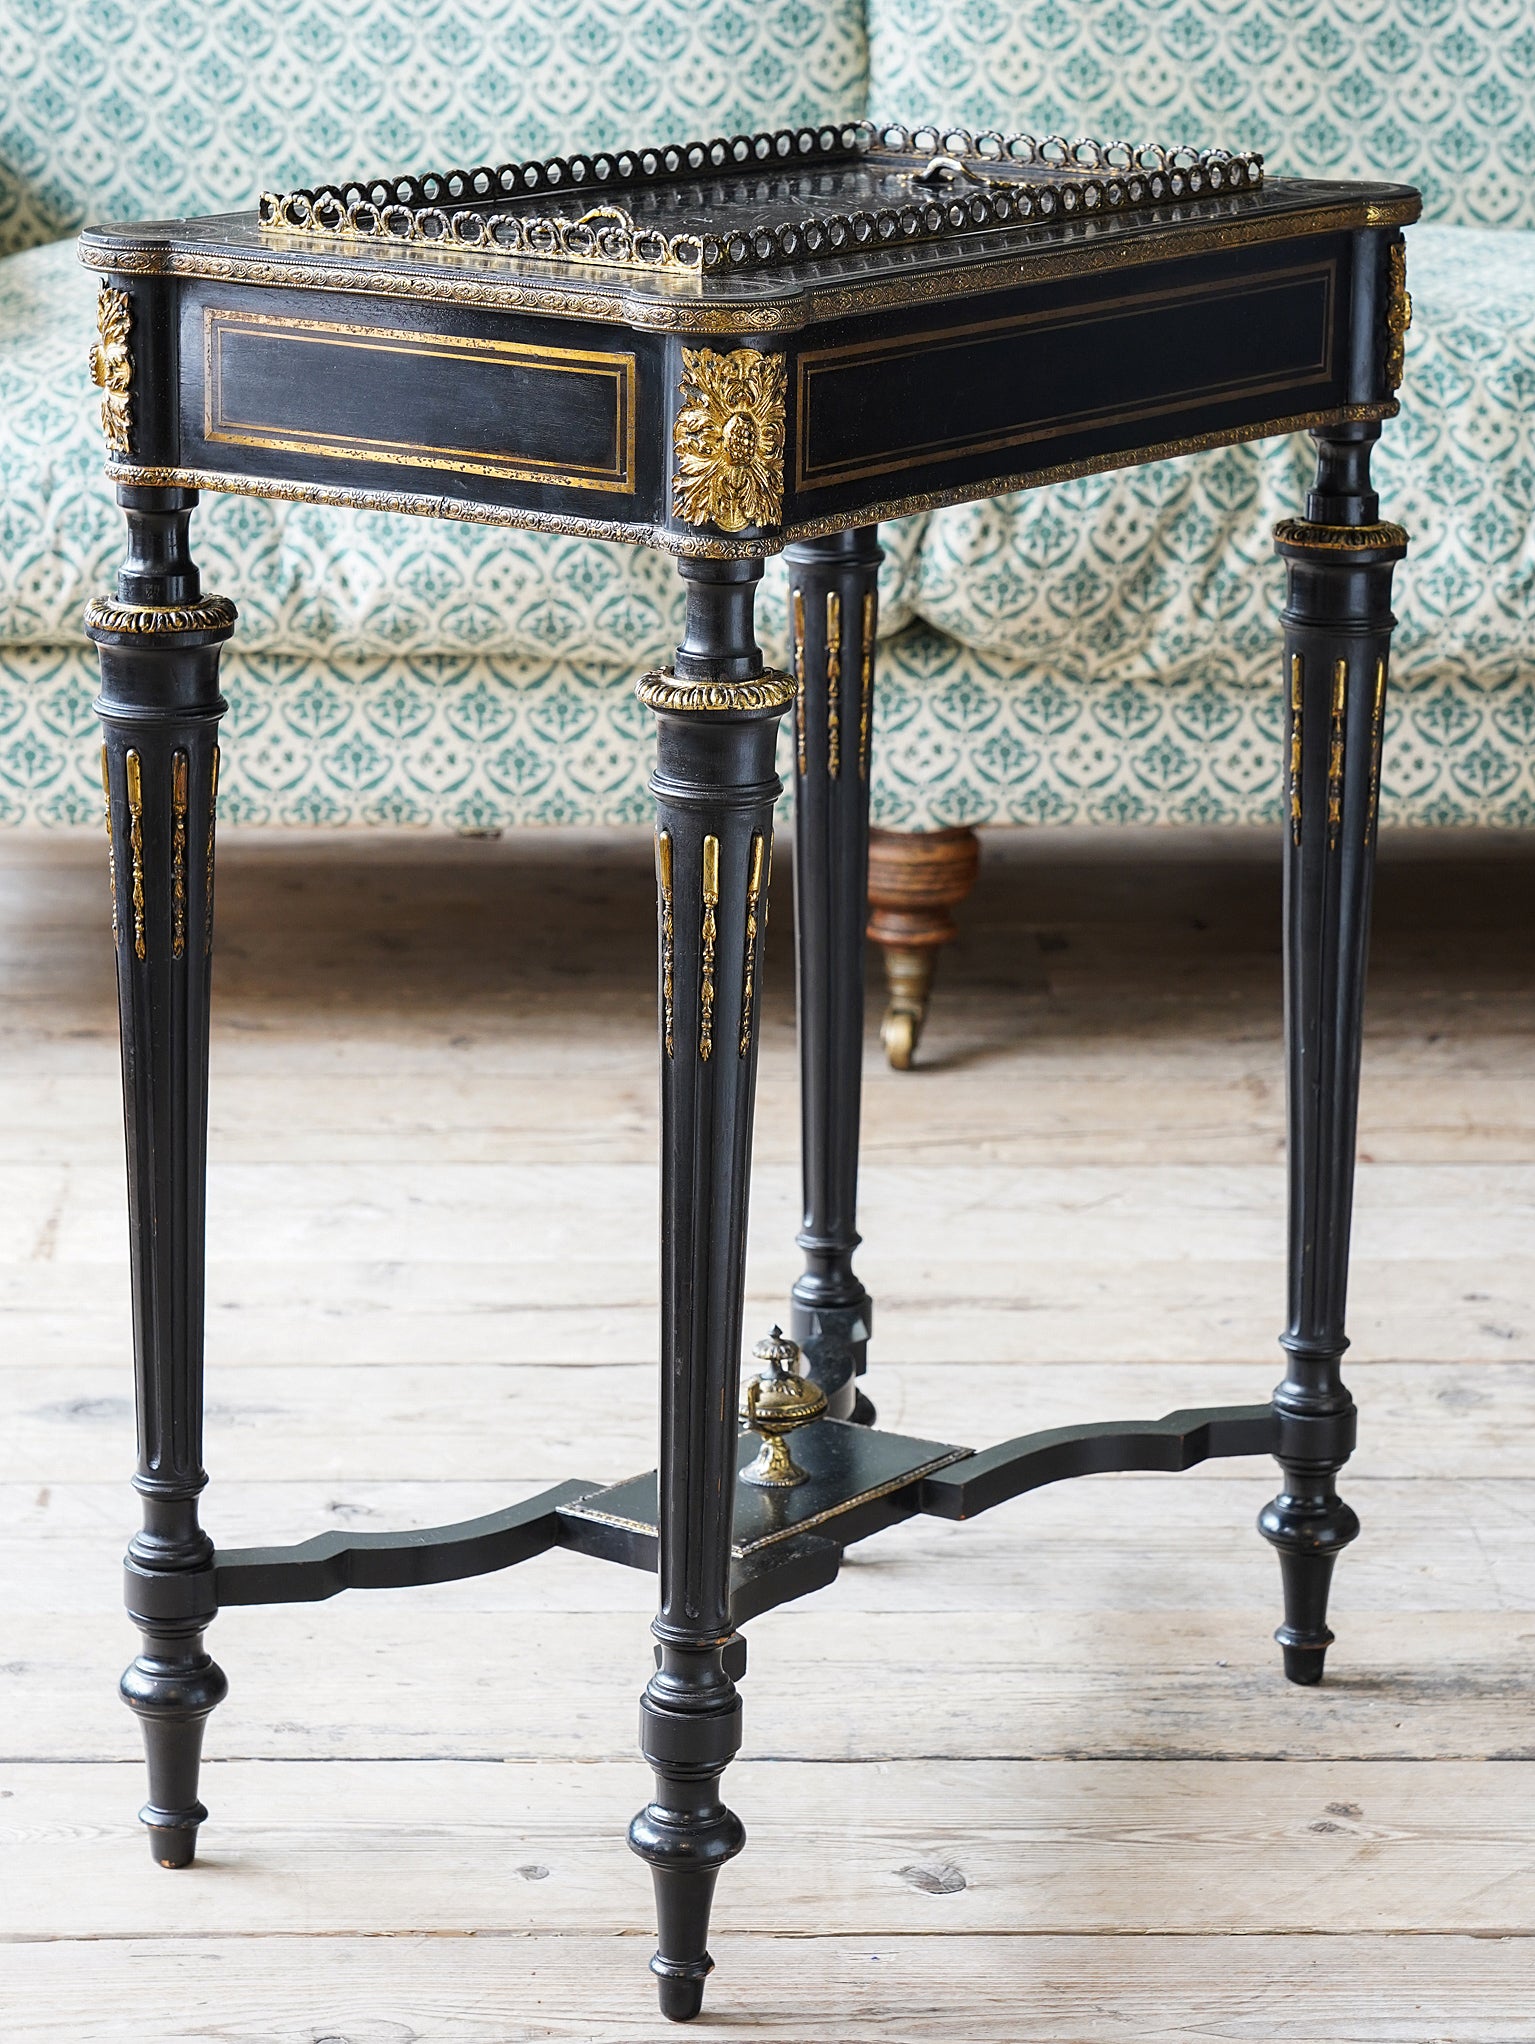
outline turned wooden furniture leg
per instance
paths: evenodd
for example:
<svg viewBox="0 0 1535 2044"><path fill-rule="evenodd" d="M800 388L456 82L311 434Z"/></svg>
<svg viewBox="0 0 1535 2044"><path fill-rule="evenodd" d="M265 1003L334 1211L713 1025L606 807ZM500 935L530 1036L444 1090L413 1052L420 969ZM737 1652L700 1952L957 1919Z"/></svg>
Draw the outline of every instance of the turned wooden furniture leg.
<svg viewBox="0 0 1535 2044"><path fill-rule="evenodd" d="M1304 520L1282 521L1275 542L1288 567L1284 673L1288 707L1285 941L1289 1205L1289 1297L1286 1376L1273 1393L1283 1486L1258 1523L1280 1555L1286 1615L1277 1633L1288 1678L1304 1685L1320 1681L1328 1645L1327 1600L1336 1555L1359 1533L1357 1515L1337 1495L1336 1476L1355 1444L1356 1408L1341 1378L1353 1187L1363 1004L1392 614L1389 607L1393 569L1408 544L1402 528L1380 522L1368 464L1379 425L1359 424L1317 432L1318 472Z"/></svg>
<svg viewBox="0 0 1535 2044"><path fill-rule="evenodd" d="M878 570L882 554L872 525L787 547L795 696L795 899L804 1218L797 1240L807 1265L791 1292L790 1326L813 1376L827 1393L832 1416L872 1423L875 1411L855 1383L865 1369L873 1303L851 1266L855 1249L864 1011L864 935L868 909L869 807Z"/></svg>
<svg viewBox="0 0 1535 2044"><path fill-rule="evenodd" d="M962 828L906 834L876 829L870 833L869 896L872 913L867 932L883 952L889 997L880 1032L890 1065L898 1070L908 1070L921 1037L939 948L952 941L956 933L952 911L968 897L978 872L979 846L974 830Z"/></svg>
<svg viewBox="0 0 1535 2044"><path fill-rule="evenodd" d="M719 1778L741 1742L741 1706L724 1654L732 1633L729 1586L736 1475L746 1227L766 895L778 778L773 768L778 720L793 694L789 676L764 670L752 628L760 562L698 560L679 563L687 588L687 622L673 670L644 677L639 697L658 714L658 761L651 785L657 804L662 1102L662 1293L658 1665L641 1702L641 1747L655 1774L655 1796L630 1826L630 1845L653 1869L659 1932L655 1971L663 2015L684 2021L698 2014L708 1971L707 1927L718 1870L744 1845L743 1827L719 1799Z"/></svg>
<svg viewBox="0 0 1535 2044"><path fill-rule="evenodd" d="M197 1793L204 1722L226 1691L225 1677L203 1649L203 1632L215 1613L211 1542L201 1528L205 1175L217 730L225 705L218 691L219 652L234 625L235 607L222 597L202 597L187 542L192 490L122 487L117 496L127 516L129 543L115 598L94 600L86 627L100 652L103 773L123 1060L138 1441L137 1474L144 1521L126 1556L126 1602L143 1647L123 1677L122 1694L143 1724L150 1794L142 1813L156 1861L171 1868L191 1863L205 1812Z"/></svg>

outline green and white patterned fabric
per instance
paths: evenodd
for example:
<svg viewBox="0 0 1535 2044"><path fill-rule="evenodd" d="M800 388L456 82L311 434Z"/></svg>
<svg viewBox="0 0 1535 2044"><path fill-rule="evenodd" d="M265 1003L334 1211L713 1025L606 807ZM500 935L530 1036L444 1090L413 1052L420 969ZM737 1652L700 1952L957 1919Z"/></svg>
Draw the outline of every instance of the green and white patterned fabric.
<svg viewBox="0 0 1535 2044"><path fill-rule="evenodd" d="M92 219L157 218L251 208L260 190L310 184L327 177L495 163L641 139L673 140L846 118L864 111L867 47L861 0L438 0L407 6L399 0L7 0L0 8L0 254L60 237Z"/></svg>
<svg viewBox="0 0 1535 2044"><path fill-rule="evenodd" d="M1281 168L1409 178L1451 224L1411 232L1415 309L1401 419L1387 426L1375 467L1386 513L1408 525L1384 782L1387 818L1426 823L1535 823L1535 232L1466 226L1477 219L1535 223L1518 163L1535 151L1535 25L1524 0L1121 0L1021 7L995 0L872 0L873 108L1014 125L1255 143ZM863 10L790 0L454 0L405 28L385 0L312 7L31 0L0 12L0 234L16 247L95 215L238 206L259 186L353 165L483 156L649 132L711 131L863 110ZM874 791L878 820L905 829L1001 821L1256 821L1277 815L1281 744L1272 520L1301 507L1310 447L1273 442L949 510L885 529ZM236 597L242 620L226 658L225 813L232 821L493 825L630 822L647 816L651 731L629 685L676 642L681 585L666 557L592 542L231 497L205 497L194 531L207 585ZM99 812L94 660L79 625L86 597L108 586L122 545L84 370L95 288L58 241L0 259L0 822L95 823ZM783 569L770 563L761 636L783 658ZM215 25L245 53L226 76ZM511 79L498 102L484 76L499 64Z"/></svg>
<svg viewBox="0 0 1535 2044"><path fill-rule="evenodd" d="M885 118L941 117L979 129L1255 148L1276 175L1366 178L1412 184L1423 190L1426 220L1535 228L1535 11L1528 0L869 0L870 105Z"/></svg>

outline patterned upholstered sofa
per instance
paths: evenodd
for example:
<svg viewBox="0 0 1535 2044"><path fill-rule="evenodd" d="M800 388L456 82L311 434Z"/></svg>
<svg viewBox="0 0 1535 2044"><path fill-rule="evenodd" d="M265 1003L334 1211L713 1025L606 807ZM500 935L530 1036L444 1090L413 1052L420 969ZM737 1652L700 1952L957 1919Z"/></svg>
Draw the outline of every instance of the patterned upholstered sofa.
<svg viewBox="0 0 1535 2044"><path fill-rule="evenodd" d="M230 209L327 173L490 161L624 139L733 132L865 113L1064 133L1242 144L1264 150L1271 170L1411 180L1428 200L1410 249L1416 311L1400 420L1386 431L1376 468L1385 513L1410 528L1384 782L1387 818L1435 825L1535 822L1535 23L1522 0L731 0L445 0L421 10L377 0L314 7L306 0L38 0L0 15L0 820L92 825L100 808L84 601L108 583L121 543L84 374L94 294L66 239L84 219ZM1302 501L1310 449L1277 443L1226 450L930 515L886 530L873 800L880 825L924 840L887 840L874 869L900 895L903 845L925 851L933 935L970 867L968 828L991 823L1260 821L1278 814L1280 745L1270 524ZM208 585L237 595L243 622L227 658L226 814L232 821L419 824L465 828L642 820L651 735L624 681L675 642L678 586L669 559L583 541L227 497L204 503L196 542ZM782 580L770 586L765 631L782 639Z"/></svg>

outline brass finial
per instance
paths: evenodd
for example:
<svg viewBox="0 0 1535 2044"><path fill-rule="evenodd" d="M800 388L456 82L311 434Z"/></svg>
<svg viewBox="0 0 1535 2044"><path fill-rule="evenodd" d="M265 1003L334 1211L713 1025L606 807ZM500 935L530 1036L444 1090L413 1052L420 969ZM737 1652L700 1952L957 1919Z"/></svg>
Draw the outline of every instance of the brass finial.
<svg viewBox="0 0 1535 2044"><path fill-rule="evenodd" d="M741 1473L741 1480L761 1487L788 1488L806 1481L808 1475L793 1462L785 1438L795 1430L820 1418L827 1408L827 1395L818 1384L800 1374L800 1348L775 1325L767 1338L757 1344L752 1354L765 1368L744 1384L740 1412L741 1421L763 1439L763 1447L754 1462Z"/></svg>

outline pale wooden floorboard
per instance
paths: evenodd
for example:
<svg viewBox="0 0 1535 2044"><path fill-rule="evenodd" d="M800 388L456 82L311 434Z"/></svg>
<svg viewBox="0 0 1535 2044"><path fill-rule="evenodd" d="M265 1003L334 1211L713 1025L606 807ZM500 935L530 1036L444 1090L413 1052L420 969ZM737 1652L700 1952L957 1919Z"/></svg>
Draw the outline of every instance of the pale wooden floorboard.
<svg viewBox="0 0 1535 2044"><path fill-rule="evenodd" d="M1061 1486L963 1527L916 1521L851 1554L831 1590L753 1625L745 1755L729 1779L753 1842L721 1882L709 2013L695 2033L823 2044L1069 2039L1521 2040L1535 2038L1535 1511L1535 857L1512 839L1388 842L1382 874L1361 1135L1352 1376L1365 1418L1347 1485L1366 1530L1339 1568L1333 1672L1321 1692L1289 1690L1276 1672L1274 1566L1251 1523L1272 1482L1261 1464ZM0 2038L102 2044L508 2044L517 2039L653 2040L647 1884L620 1837L646 1782L632 1749L651 1585L567 1554L465 1585L225 1616L215 1639L233 1686L210 1731L203 1872L159 1876L137 1835L135 1731L112 1691L126 1649L115 1564L131 1516L123 1205L111 975L94 843L0 840L0 1839ZM650 1459L655 1335L653 925L648 845L640 835L502 842L230 838L222 851L211 1185L209 1523L226 1542L462 1517L573 1473L607 1479ZM863 1269L880 1302L874 1390L886 1425L979 1443L1041 1425L1263 1395L1277 1370L1283 1207L1275 862L1251 836L996 839L915 1074L868 1065ZM766 1324L793 1274L797 1147L785 861L769 962L748 1316Z"/></svg>

